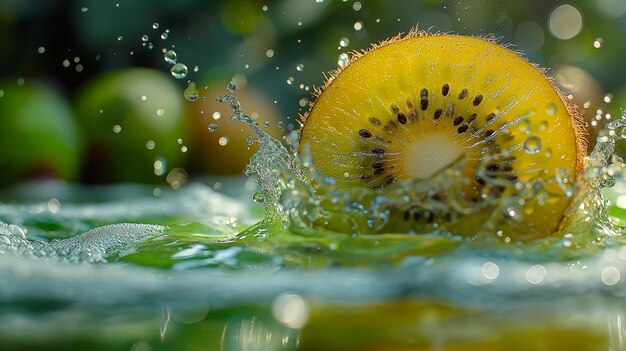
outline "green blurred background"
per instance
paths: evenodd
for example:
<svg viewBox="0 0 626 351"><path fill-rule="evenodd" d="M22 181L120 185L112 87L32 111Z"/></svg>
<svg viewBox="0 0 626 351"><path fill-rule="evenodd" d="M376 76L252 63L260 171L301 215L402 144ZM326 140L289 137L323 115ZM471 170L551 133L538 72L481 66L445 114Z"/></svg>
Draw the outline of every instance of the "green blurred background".
<svg viewBox="0 0 626 351"><path fill-rule="evenodd" d="M487 0L458 1L436 0L393 0L389 1L301 0L264 1L246 0L211 1L97 0L68 1L0 0L0 187L28 181L54 178L87 184L119 182L162 183L178 189L189 178L210 175L241 175L251 151L248 146L249 131L228 120L228 109L214 102L215 97L224 94L227 80L235 80L244 110L278 137L298 129L298 115L306 112L313 87L323 84L323 72L337 68L342 54L365 48L373 43L416 26L436 32L454 32L471 35L494 35L525 53L529 60L547 68L556 81L580 107L593 130L622 112L620 107L626 106L626 70L624 65L626 50L626 0L529 1ZM170 72L174 66L163 58L166 50L174 50L177 62L187 66L187 75L179 80Z"/></svg>

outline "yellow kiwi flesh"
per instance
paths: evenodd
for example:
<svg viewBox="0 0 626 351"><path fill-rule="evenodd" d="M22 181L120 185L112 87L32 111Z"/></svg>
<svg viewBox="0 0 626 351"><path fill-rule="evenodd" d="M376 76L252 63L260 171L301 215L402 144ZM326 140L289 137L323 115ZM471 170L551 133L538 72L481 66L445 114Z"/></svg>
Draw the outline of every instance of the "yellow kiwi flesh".
<svg viewBox="0 0 626 351"><path fill-rule="evenodd" d="M350 64L334 73L320 92L305 120L300 137L301 152L308 148L318 171L333 178L340 187L363 186L375 188L399 181L420 178L427 179L460 158L464 159L465 165L462 173L473 185L466 196L477 196L484 181L478 175L510 183L545 181L545 193L551 195L545 200L528 199L517 210L523 212L521 221L516 224L517 238L524 239L545 236L555 231L569 203L569 199L554 180L555 174L569 175L571 182L582 168L585 147L583 139L584 130L575 111L543 73L516 53L486 39L453 35L429 35L413 32L407 36L394 38L354 57ZM464 228L463 233L476 232L478 228Z"/></svg>

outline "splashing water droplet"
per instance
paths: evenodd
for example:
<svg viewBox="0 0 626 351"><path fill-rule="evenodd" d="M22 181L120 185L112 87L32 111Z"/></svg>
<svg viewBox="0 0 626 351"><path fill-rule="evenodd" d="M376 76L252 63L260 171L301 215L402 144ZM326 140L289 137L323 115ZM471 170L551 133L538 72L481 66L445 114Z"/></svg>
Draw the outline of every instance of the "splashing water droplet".
<svg viewBox="0 0 626 351"><path fill-rule="evenodd" d="M338 65L341 67L346 66L349 62L350 60L348 54L344 53L341 53L338 58Z"/></svg>
<svg viewBox="0 0 626 351"><path fill-rule="evenodd" d="M186 65L181 63L177 63L172 66L171 71L172 76L176 78L177 79L183 79L187 77L188 69Z"/></svg>
<svg viewBox="0 0 626 351"><path fill-rule="evenodd" d="M213 132L218 129L216 128L218 127L216 123L212 123L208 125L208 130L209 132Z"/></svg>
<svg viewBox="0 0 626 351"><path fill-rule="evenodd" d="M197 100L199 93L194 82L190 82L188 86L184 91L184 98L190 102L193 102Z"/></svg>
<svg viewBox="0 0 626 351"><path fill-rule="evenodd" d="M540 139L538 137L532 136L528 138L527 138L524 143L524 149L526 153L531 154L535 154L539 152L541 148L542 144Z"/></svg>
<svg viewBox="0 0 626 351"><path fill-rule="evenodd" d="M229 81L227 84L227 91L231 94L233 94L235 92L236 88L236 86L234 82L233 81Z"/></svg>
<svg viewBox="0 0 626 351"><path fill-rule="evenodd" d="M262 192L255 192L253 196L253 201L261 204L265 202L266 198L265 194Z"/></svg>
<svg viewBox="0 0 626 351"><path fill-rule="evenodd" d="M175 51L173 50L167 50L164 54L164 59L167 63L171 64L175 64L177 61L177 55Z"/></svg>

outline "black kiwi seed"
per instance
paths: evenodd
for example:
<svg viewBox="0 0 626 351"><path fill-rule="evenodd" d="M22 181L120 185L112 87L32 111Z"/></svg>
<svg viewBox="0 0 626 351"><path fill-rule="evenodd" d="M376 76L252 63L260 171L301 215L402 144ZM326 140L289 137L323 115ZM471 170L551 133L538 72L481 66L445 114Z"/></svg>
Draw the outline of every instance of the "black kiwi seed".
<svg viewBox="0 0 626 351"><path fill-rule="evenodd" d="M420 95L420 107L423 111L427 109L429 104L428 95L428 90L424 88L424 89L421 90Z"/></svg>
<svg viewBox="0 0 626 351"><path fill-rule="evenodd" d="M360 129L358 133L362 138L368 138L372 137L372 134L369 130L365 129Z"/></svg>
<svg viewBox="0 0 626 351"><path fill-rule="evenodd" d="M459 100L463 100L468 94L468 90L464 88L459 94L458 98Z"/></svg>
<svg viewBox="0 0 626 351"><path fill-rule="evenodd" d="M469 125L467 124L462 124L464 125L460 126L457 130L459 134L466 132L469 128Z"/></svg>
<svg viewBox="0 0 626 351"><path fill-rule="evenodd" d="M374 117L370 117L368 121L374 125L379 126L381 125L381 122L378 118Z"/></svg>
<svg viewBox="0 0 626 351"><path fill-rule="evenodd" d="M443 109L437 109L434 113L433 117L434 117L435 120L439 119L441 116L443 111L441 110Z"/></svg>
<svg viewBox="0 0 626 351"><path fill-rule="evenodd" d="M377 169L382 167L383 166L383 162L381 161L376 161L371 164L372 168L373 168Z"/></svg>
<svg viewBox="0 0 626 351"><path fill-rule="evenodd" d="M456 126L460 125L463 122L464 118L463 116L460 116L456 117L453 121L453 125Z"/></svg>
<svg viewBox="0 0 626 351"><path fill-rule="evenodd" d="M492 171L496 171L500 169L500 168L499 164L488 164L486 167L487 170Z"/></svg>
<svg viewBox="0 0 626 351"><path fill-rule="evenodd" d="M442 86L442 94L443 96L447 96L450 90L450 87L447 83Z"/></svg>
<svg viewBox="0 0 626 351"><path fill-rule="evenodd" d="M474 114L470 115L470 116L467 121L468 124L473 122L476 119L477 115L475 112Z"/></svg>
<svg viewBox="0 0 626 351"><path fill-rule="evenodd" d="M408 121L407 116L402 112L398 112L397 115L397 120L402 124L406 124Z"/></svg>
<svg viewBox="0 0 626 351"><path fill-rule="evenodd" d="M483 98L483 96L479 94L480 95L477 95L473 101L473 105L476 106L477 106L482 102Z"/></svg>
<svg viewBox="0 0 626 351"><path fill-rule="evenodd" d="M374 154L378 154L376 155L384 154L385 152L384 148L376 147L371 150L371 152Z"/></svg>

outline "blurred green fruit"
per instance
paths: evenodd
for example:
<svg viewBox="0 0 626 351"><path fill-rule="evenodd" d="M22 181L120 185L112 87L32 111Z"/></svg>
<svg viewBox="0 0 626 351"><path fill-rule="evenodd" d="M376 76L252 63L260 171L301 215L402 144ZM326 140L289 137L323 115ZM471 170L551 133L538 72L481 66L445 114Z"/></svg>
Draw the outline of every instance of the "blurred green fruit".
<svg viewBox="0 0 626 351"><path fill-rule="evenodd" d="M111 73L97 78L84 88L77 101L77 114L88 136L88 148L83 175L85 183L128 182L157 183L164 180L169 170L184 165L186 155L180 150L184 145L186 134L182 91L166 73L156 70L135 68Z"/></svg>
<svg viewBox="0 0 626 351"><path fill-rule="evenodd" d="M17 86L14 81L0 83L0 164L2 168L0 175L0 184L4 185L30 179L55 178L66 180L72 180L76 177L79 166L79 138L70 107L63 97L51 87L40 83L28 81L22 86Z"/></svg>

